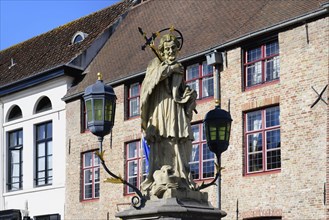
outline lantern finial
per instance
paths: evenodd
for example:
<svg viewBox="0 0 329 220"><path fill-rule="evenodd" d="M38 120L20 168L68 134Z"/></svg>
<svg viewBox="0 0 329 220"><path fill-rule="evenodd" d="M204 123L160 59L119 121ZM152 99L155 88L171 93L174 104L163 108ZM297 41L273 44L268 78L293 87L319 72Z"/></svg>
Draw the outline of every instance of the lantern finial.
<svg viewBox="0 0 329 220"><path fill-rule="evenodd" d="M218 99L215 100L215 105L218 106L220 105L220 100Z"/></svg>
<svg viewBox="0 0 329 220"><path fill-rule="evenodd" d="M99 71L97 74L97 76L99 81L103 80L102 79L102 75Z"/></svg>

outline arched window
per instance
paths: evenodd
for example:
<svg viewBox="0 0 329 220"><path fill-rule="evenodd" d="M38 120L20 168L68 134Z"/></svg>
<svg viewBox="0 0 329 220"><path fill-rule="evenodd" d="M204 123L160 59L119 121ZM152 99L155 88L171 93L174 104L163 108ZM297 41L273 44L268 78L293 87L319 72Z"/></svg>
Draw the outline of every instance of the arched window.
<svg viewBox="0 0 329 220"><path fill-rule="evenodd" d="M15 120L21 118L22 118L22 112L19 106L15 105L16 106L12 107L9 113L7 121L9 121L7 122Z"/></svg>
<svg viewBox="0 0 329 220"><path fill-rule="evenodd" d="M77 32L76 32L72 38L72 39L71 43L74 44L81 42L89 35L80 31Z"/></svg>
<svg viewBox="0 0 329 220"><path fill-rule="evenodd" d="M46 97L44 97L39 100L35 109L35 113L38 113L46 111L52 109L52 105L50 100L49 98L45 96Z"/></svg>

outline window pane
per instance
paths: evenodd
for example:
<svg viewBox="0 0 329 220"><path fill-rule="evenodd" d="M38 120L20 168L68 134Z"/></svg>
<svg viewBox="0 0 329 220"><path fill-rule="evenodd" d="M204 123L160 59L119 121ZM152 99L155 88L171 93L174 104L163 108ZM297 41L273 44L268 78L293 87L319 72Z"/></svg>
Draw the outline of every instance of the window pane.
<svg viewBox="0 0 329 220"><path fill-rule="evenodd" d="M202 71L203 69L202 74L202 76L209 75L213 73L213 66L209 65L208 66L206 61L202 63Z"/></svg>
<svg viewBox="0 0 329 220"><path fill-rule="evenodd" d="M280 78L279 77L280 67L279 57L274 57L266 61L266 81L269 81Z"/></svg>
<svg viewBox="0 0 329 220"><path fill-rule="evenodd" d="M38 156L37 154L38 157L45 156L45 143L41 143L37 145L38 147Z"/></svg>
<svg viewBox="0 0 329 220"><path fill-rule="evenodd" d="M199 136L200 132L199 129L199 125L192 125L191 127L194 139L194 141L200 141L200 134Z"/></svg>
<svg viewBox="0 0 329 220"><path fill-rule="evenodd" d="M190 161L192 162L196 162L199 161L199 146L200 145L196 144L192 146L192 150L191 159Z"/></svg>
<svg viewBox="0 0 329 220"><path fill-rule="evenodd" d="M207 145L208 144L204 144L202 145L203 151L203 160L215 159L214 158L214 153L210 151Z"/></svg>
<svg viewBox="0 0 329 220"><path fill-rule="evenodd" d="M37 185L45 185L45 179L38 179L37 181Z"/></svg>
<svg viewBox="0 0 329 220"><path fill-rule="evenodd" d="M100 162L99 158L95 155L94 151L92 152L87 152L83 154L84 165L83 170L83 186L85 190L85 194L84 199L98 198L99 197L100 179L100 165L99 167ZM87 169L85 168L88 167Z"/></svg>
<svg viewBox="0 0 329 220"><path fill-rule="evenodd" d="M214 175L214 161L205 161L207 162L203 162L203 178L207 178L215 176Z"/></svg>
<svg viewBox="0 0 329 220"><path fill-rule="evenodd" d="M88 167L92 165L92 156L93 152L88 152L84 154L84 167Z"/></svg>
<svg viewBox="0 0 329 220"><path fill-rule="evenodd" d="M125 170L127 177L127 181L137 187L139 187L140 182L141 182L146 178L148 171L148 167L146 163L146 160L144 156L142 156L142 146L140 145L140 141L136 141L129 143L126 145L127 149L126 160L126 170ZM128 186L126 186L125 191L125 192L129 194L134 192L135 191Z"/></svg>
<svg viewBox="0 0 329 220"><path fill-rule="evenodd" d="M95 182L99 182L100 180L100 168L95 168L94 171L94 180Z"/></svg>
<svg viewBox="0 0 329 220"><path fill-rule="evenodd" d="M266 132L266 137L267 149L281 148L280 147L280 130L274 130Z"/></svg>
<svg viewBox="0 0 329 220"><path fill-rule="evenodd" d="M193 64L195 65L188 66L187 69L187 75L186 80L188 81L199 77L199 64Z"/></svg>
<svg viewBox="0 0 329 220"><path fill-rule="evenodd" d="M38 179L44 179L45 177L45 171L39 171L38 174Z"/></svg>
<svg viewBox="0 0 329 220"><path fill-rule="evenodd" d="M94 117L96 121L100 121L103 120L103 99L95 99L94 102Z"/></svg>
<svg viewBox="0 0 329 220"><path fill-rule="evenodd" d="M92 198L92 185L85 185L85 189L84 196L85 199L89 199Z"/></svg>
<svg viewBox="0 0 329 220"><path fill-rule="evenodd" d="M22 145L23 143L23 131L21 130L19 131L18 132L18 145Z"/></svg>
<svg viewBox="0 0 329 220"><path fill-rule="evenodd" d="M19 177L20 175L20 164L11 164L11 171L12 177Z"/></svg>
<svg viewBox="0 0 329 220"><path fill-rule="evenodd" d="M130 95L129 93L130 97L140 96L139 95L139 84L137 83L130 86Z"/></svg>
<svg viewBox="0 0 329 220"><path fill-rule="evenodd" d="M148 172L148 163L147 165L146 160L144 157L142 160L142 172L143 176L147 174Z"/></svg>
<svg viewBox="0 0 329 220"><path fill-rule="evenodd" d="M249 172L260 171L264 168L263 167L262 153L258 153L256 154L252 154L248 155L249 163L248 169L249 168L248 170Z"/></svg>
<svg viewBox="0 0 329 220"><path fill-rule="evenodd" d="M268 151L267 154L267 168L268 170L273 169L280 168L281 166L281 159L280 150L275 150L271 151Z"/></svg>
<svg viewBox="0 0 329 220"><path fill-rule="evenodd" d="M98 198L100 194L100 185L101 184L97 183L95 185L95 198Z"/></svg>
<svg viewBox="0 0 329 220"><path fill-rule="evenodd" d="M12 150L10 151L11 157L11 163L20 163L20 150Z"/></svg>
<svg viewBox="0 0 329 220"><path fill-rule="evenodd" d="M15 182L14 184L14 181L11 185L10 191L11 190L16 190L20 189L20 186L19 182Z"/></svg>
<svg viewBox="0 0 329 220"><path fill-rule="evenodd" d="M278 41L274 41L274 42L267 43L266 46L266 56L269 56L274 55L279 53L279 46Z"/></svg>
<svg viewBox="0 0 329 220"><path fill-rule="evenodd" d="M45 125L38 125L37 128L37 138L38 140L42 140L45 139L46 136Z"/></svg>
<svg viewBox="0 0 329 220"><path fill-rule="evenodd" d="M130 117L139 115L139 98L133 98L135 99L130 99L129 101L130 107L129 111L130 115L129 115Z"/></svg>
<svg viewBox="0 0 329 220"><path fill-rule="evenodd" d="M190 171L193 178L194 179L199 179L200 175L199 174L199 163L190 163Z"/></svg>
<svg viewBox="0 0 329 220"><path fill-rule="evenodd" d="M40 157L42 158L38 158L38 171L42 171L45 170L45 164L46 160L45 162L45 157Z"/></svg>
<svg viewBox="0 0 329 220"><path fill-rule="evenodd" d="M257 60L261 58L261 47L258 47L247 51L247 62L251 62Z"/></svg>
<svg viewBox="0 0 329 220"><path fill-rule="evenodd" d="M270 127L280 125L280 120L279 122L280 117L280 113L279 106L274 106L276 107L273 107L266 109L266 127Z"/></svg>
<svg viewBox="0 0 329 220"><path fill-rule="evenodd" d="M247 67L247 86L252 86L258 84L262 82L262 76L261 63L260 61L248 66Z"/></svg>
<svg viewBox="0 0 329 220"><path fill-rule="evenodd" d="M92 117L92 107L91 100L87 100L86 102L86 106L87 120L89 122L93 120Z"/></svg>
<svg viewBox="0 0 329 220"><path fill-rule="evenodd" d="M112 118L113 105L111 101L107 99L105 101L105 121L110 121L114 120Z"/></svg>
<svg viewBox="0 0 329 220"><path fill-rule="evenodd" d="M137 164L137 160L133 160L135 161L130 161L128 164L128 176L136 176L137 174L137 167L138 169Z"/></svg>
<svg viewBox="0 0 329 220"><path fill-rule="evenodd" d="M136 158L137 156L138 145L136 144L139 142L132 142L128 144L128 158Z"/></svg>
<svg viewBox="0 0 329 220"><path fill-rule="evenodd" d="M50 122L48 123L47 124L47 138L51 138L52 136L52 123Z"/></svg>
<svg viewBox="0 0 329 220"><path fill-rule="evenodd" d="M48 141L50 142L47 142L47 155L52 155L52 141Z"/></svg>
<svg viewBox="0 0 329 220"><path fill-rule="evenodd" d="M9 147L17 146L17 143L16 132L13 132L9 133Z"/></svg>
<svg viewBox="0 0 329 220"><path fill-rule="evenodd" d="M262 129L262 120L261 111L257 111L253 112L247 113L247 130L250 131Z"/></svg>
<svg viewBox="0 0 329 220"><path fill-rule="evenodd" d="M213 77L209 77L211 78L204 78L202 81L202 97L204 97L213 96L214 92L213 81Z"/></svg>
<svg viewBox="0 0 329 220"><path fill-rule="evenodd" d="M51 168L50 170L47 171L48 179L48 183L52 183L49 181L52 180L53 173Z"/></svg>
<svg viewBox="0 0 329 220"><path fill-rule="evenodd" d="M91 185L92 181L92 170L90 169L84 171L84 175L85 179L84 177L84 183L86 184L90 183Z"/></svg>
<svg viewBox="0 0 329 220"><path fill-rule="evenodd" d="M248 152L251 153L255 152L262 151L262 133L258 133L254 134L248 135Z"/></svg>
<svg viewBox="0 0 329 220"><path fill-rule="evenodd" d="M94 159L94 166L99 166L100 165L100 161L99 157L94 154L93 153Z"/></svg>
<svg viewBox="0 0 329 220"><path fill-rule="evenodd" d="M48 156L47 159L47 167L48 171L50 169L52 169L52 156Z"/></svg>
<svg viewBox="0 0 329 220"><path fill-rule="evenodd" d="M128 182L136 187L138 187L137 184L137 177L131 177L133 178L129 178L128 181ZM128 193L132 193L135 191L130 187L128 185L127 189L128 187Z"/></svg>

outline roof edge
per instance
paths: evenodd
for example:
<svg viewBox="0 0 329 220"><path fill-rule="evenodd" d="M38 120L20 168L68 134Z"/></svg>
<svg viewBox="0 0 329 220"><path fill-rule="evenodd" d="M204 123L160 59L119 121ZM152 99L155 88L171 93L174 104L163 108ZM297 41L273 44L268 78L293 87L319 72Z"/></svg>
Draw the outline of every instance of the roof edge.
<svg viewBox="0 0 329 220"><path fill-rule="evenodd" d="M200 51L189 56L178 59L179 62L182 62L193 59L197 57L205 55L215 50L222 50L225 48L233 46L238 44L249 39L254 38L266 33L280 30L294 25L303 23L309 20L324 16L324 15L329 14L329 2L321 4L321 8L313 11L309 13L296 17L292 19L281 22L272 26L266 27L257 31L251 32L244 35L240 37L227 42L223 44L217 45L204 51ZM110 85L115 85L140 76L145 74L146 70L144 71L111 81L106 84ZM76 99L83 95L84 92L79 92L62 98L63 101L68 102L74 99Z"/></svg>
<svg viewBox="0 0 329 220"><path fill-rule="evenodd" d="M78 69L71 66L63 65L59 65L55 67L44 71L34 75L15 82L5 85L0 88L0 97L14 93L37 85L47 81L64 75L68 75L69 76L74 77L75 73L80 73L83 71L80 69Z"/></svg>
<svg viewBox="0 0 329 220"><path fill-rule="evenodd" d="M223 44L217 45L209 49L195 53L195 54L181 58L179 61L181 62L189 60L197 57L203 55L205 55L215 50L223 50L223 48L230 47L240 43L243 41L260 36L261 35L266 33L280 30L297 24L301 24L306 22L307 20L311 20L316 18L321 17L327 14L329 14L329 2L328 2L324 4L321 4L321 8L312 12L296 17L292 19L281 22L272 26L266 27L257 31L251 32L244 35L240 37L227 42Z"/></svg>

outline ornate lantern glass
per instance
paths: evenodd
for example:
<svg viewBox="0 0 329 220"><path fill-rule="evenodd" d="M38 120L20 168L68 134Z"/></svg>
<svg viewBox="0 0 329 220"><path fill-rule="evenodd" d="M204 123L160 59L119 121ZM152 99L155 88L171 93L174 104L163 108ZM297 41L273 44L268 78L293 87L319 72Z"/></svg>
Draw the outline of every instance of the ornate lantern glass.
<svg viewBox="0 0 329 220"><path fill-rule="evenodd" d="M95 135L99 137L103 137L111 132L112 128L114 124L115 113L116 101L116 96L112 87L104 84L99 73L98 79L95 84L88 86L85 91L83 97L85 101L86 113L86 121L88 129Z"/></svg>
<svg viewBox="0 0 329 220"><path fill-rule="evenodd" d="M209 149L217 155L222 153L222 152L226 151L229 145L229 140L230 136L231 126L232 119L230 113L224 110L219 108L219 106L217 106L212 110L207 113L203 122L205 133L206 131L206 136L207 142Z"/></svg>

